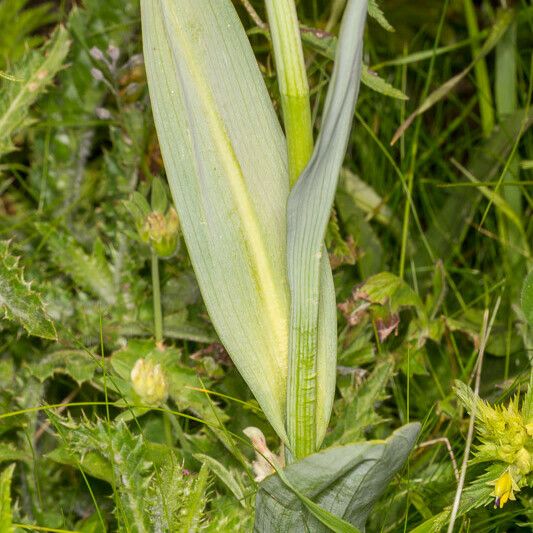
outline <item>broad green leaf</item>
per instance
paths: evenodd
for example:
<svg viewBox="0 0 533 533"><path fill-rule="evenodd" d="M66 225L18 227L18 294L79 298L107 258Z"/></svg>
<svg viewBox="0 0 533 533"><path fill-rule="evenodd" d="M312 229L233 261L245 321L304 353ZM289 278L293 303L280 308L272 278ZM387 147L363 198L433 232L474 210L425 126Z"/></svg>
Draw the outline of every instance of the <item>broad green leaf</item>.
<svg viewBox="0 0 533 533"><path fill-rule="evenodd" d="M68 33L61 25L42 50L30 52L10 75L23 81L12 81L5 78L0 84L0 157L14 149L10 137L27 122L29 108L44 91L62 66L69 49Z"/></svg>
<svg viewBox="0 0 533 533"><path fill-rule="evenodd" d="M323 243L338 179L346 149L359 88L366 7L366 2L352 0L347 5L341 27L334 69L325 104L322 127L311 160L290 193L287 209L287 263L291 300L289 344L289 380L287 397L289 417L287 423L293 454L299 458L315 450L325 434L331 410L335 386L336 350L336 320L335 295L330 266Z"/></svg>
<svg viewBox="0 0 533 533"><path fill-rule="evenodd" d="M21 324L29 334L48 339L56 340L57 336L53 322L48 318L44 310L43 304L38 293L32 290L29 283L24 280L22 268L18 266L18 259L11 255L9 251L9 243L5 241L0 241L0 311L4 313L4 318Z"/></svg>
<svg viewBox="0 0 533 533"><path fill-rule="evenodd" d="M100 361L94 356L83 350L58 350L45 355L35 363L28 363L29 371L41 382L51 377L57 373L68 375L72 377L79 385L92 379L96 370L100 365Z"/></svg>
<svg viewBox="0 0 533 533"><path fill-rule="evenodd" d="M285 264L286 206L289 183L284 138L252 50L240 21L230 0L143 0L141 4L145 61L153 112L168 179L188 249L205 303L218 335L279 436L286 441L284 426L288 335L288 293Z"/></svg>
<svg viewBox="0 0 533 533"><path fill-rule="evenodd" d="M384 491L388 483L404 464L415 442L419 429L419 424L411 424L398 429L387 441L373 441L331 448L315 454L289 466L282 472L285 482L277 474L271 476L261 483L257 497L255 531L261 533L288 531L292 533L307 532L319 533L330 531L314 512L316 508L309 509L307 499L311 500L314 505L363 531L365 524L373 505Z"/></svg>
<svg viewBox="0 0 533 533"><path fill-rule="evenodd" d="M388 304L393 312L397 311L402 306L414 306L421 310L423 306L419 297L409 286L406 282L396 275L389 272L383 272L373 276L364 282L357 290L355 294L356 299L361 299L374 304L383 305Z"/></svg>
<svg viewBox="0 0 533 533"><path fill-rule="evenodd" d="M11 498L11 482L13 474L15 468L15 464L12 464L2 471L0 475L0 533L10 533L14 531L12 523Z"/></svg>
<svg viewBox="0 0 533 533"><path fill-rule="evenodd" d="M525 317L529 324L533 325L533 270L531 270L526 277L523 283L521 293L521 307Z"/></svg>

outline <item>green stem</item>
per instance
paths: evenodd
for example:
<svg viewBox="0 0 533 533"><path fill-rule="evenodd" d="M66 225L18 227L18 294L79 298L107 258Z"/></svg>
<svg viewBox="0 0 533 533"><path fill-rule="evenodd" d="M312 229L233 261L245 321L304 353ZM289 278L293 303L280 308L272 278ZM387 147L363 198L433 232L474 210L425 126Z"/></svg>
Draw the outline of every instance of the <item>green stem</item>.
<svg viewBox="0 0 533 533"><path fill-rule="evenodd" d="M154 321L154 334L156 343L159 343L163 341L163 323L161 303L160 283L159 272L159 260L157 254L152 249L151 254L151 269L152 279L153 299Z"/></svg>
<svg viewBox="0 0 533 533"><path fill-rule="evenodd" d="M293 0L266 0L266 5L275 57L287 143L290 186L294 185L310 159L313 148L313 134L309 90L296 7ZM288 461L304 457L315 452L317 443L316 426L316 376L317 358L316 349L310 354L304 349L297 349L305 345L305 339L298 339L296 351L289 350L287 393L287 429L291 451L287 456ZM301 384L314 384L306 387Z"/></svg>
<svg viewBox="0 0 533 533"><path fill-rule="evenodd" d="M288 151L289 169L289 177L291 186L295 184L299 176L307 164L311 156L313 148L313 141L311 111L309 96L309 89L304 59L296 8L293 0L266 0L266 5L277 71Z"/></svg>

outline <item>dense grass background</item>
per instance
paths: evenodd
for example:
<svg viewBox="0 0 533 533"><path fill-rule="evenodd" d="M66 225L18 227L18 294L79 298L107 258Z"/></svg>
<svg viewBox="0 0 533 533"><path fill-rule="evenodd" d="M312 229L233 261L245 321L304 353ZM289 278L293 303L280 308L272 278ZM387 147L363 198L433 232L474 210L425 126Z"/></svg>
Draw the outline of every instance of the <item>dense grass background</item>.
<svg viewBox="0 0 533 533"><path fill-rule="evenodd" d="M3 275L27 310L0 322L0 532L11 511L18 530L125 531L166 531L246 531L252 526L255 485L249 464L254 452L241 434L249 424L263 429L272 450L279 445L216 337L202 303L183 242L174 258L160 262L165 347L154 345L150 249L140 239L124 202L135 190L148 197L153 177L165 175L152 120L142 60L139 11L136 0L41 1L0 0L0 239L11 243L0 248ZM410 98L404 101L362 87L351 140L327 236L339 304L339 358L338 393L327 444L383 437L407 421L420 420L424 428L408 465L386 491L371 517L367 531L411 531L451 506L457 485L454 461L460 468L469 420L452 387L456 379L472 384L486 309L491 315L499 304L481 367L481 397L502 403L526 388L531 373L532 335L520 307L520 289L532 264L533 220L533 149L531 96L533 91L533 8L529 1L385 0L379 3L394 33L370 19L365 42L365 64ZM525 487L505 508L494 510L487 497L486 464L469 464L465 486L469 512L460 514L456 530L482 532L528 530L533 522L533 498ZM298 8L304 34L316 126L332 65L323 48L337 29L342 1L299 0ZM169 378L169 401L159 409L131 408L140 402L130 382L130 370L139 357L158 359ZM266 20L262 1L236 2L273 99L279 109L276 78L270 46L261 22ZM390 143L400 125L422 104L429 104L392 147ZM374 295L371 306L364 305L356 288L366 282L362 289ZM386 270L394 275L372 277Z"/></svg>

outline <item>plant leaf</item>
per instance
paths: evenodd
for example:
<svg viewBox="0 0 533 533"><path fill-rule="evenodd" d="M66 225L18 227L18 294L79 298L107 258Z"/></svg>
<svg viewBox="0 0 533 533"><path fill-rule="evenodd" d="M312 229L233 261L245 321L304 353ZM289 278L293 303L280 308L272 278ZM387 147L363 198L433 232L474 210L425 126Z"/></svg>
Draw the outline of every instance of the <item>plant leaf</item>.
<svg viewBox="0 0 533 533"><path fill-rule="evenodd" d="M227 487L243 507L246 507L245 502L245 497L242 488L231 472L222 464L217 460L210 456L199 453L194 454L194 456L197 460L201 462L210 469L212 473L216 475L221 482Z"/></svg>
<svg viewBox="0 0 533 533"><path fill-rule="evenodd" d="M69 275L78 286L96 296L106 303L112 305L116 302L117 290L111 269L105 257L102 243L98 240L95 241L92 255L87 254L81 245L67 232L57 230L52 225L45 223L37 223L37 229L46 239L46 244L50 252L50 257L62 271Z"/></svg>
<svg viewBox="0 0 533 533"><path fill-rule="evenodd" d="M331 410L335 385L336 333L335 295L329 263L323 242L331 210L338 178L344 158L359 88L362 56L362 42L366 13L366 2L352 0L347 5L342 23L333 75L326 99L323 123L311 160L290 193L287 210L287 262L289 283L291 294L291 309L289 343L289 385L287 399L291 416L287 422L292 448L297 443L302 449L292 449L297 457L301 457L317 446L325 434ZM316 430L316 442L307 442L301 435L308 435Z"/></svg>
<svg viewBox="0 0 533 533"><path fill-rule="evenodd" d="M46 316L40 296L30 288L30 284L24 280L22 268L18 267L18 259L11 255L9 251L9 243L5 241L0 241L0 311L3 311L6 319L16 322L22 325L29 334L48 339L55 340L57 336L53 322Z"/></svg>
<svg viewBox="0 0 533 533"><path fill-rule="evenodd" d="M271 476L261 483L256 502L255 532L265 533L281 531L322 533L330 530L323 523L306 504L308 498L324 511L342 519L358 529L363 530L372 506L380 496L392 478L405 462L413 446L419 430L419 424L411 424L398 429L387 441L375 442L365 442L347 446L333 447L308 457L287 467L282 474L286 479L285 483L278 474ZM304 501L287 484L287 483L305 497Z"/></svg>
<svg viewBox="0 0 533 533"><path fill-rule="evenodd" d="M250 45L234 8L229 0L143 0L141 4L145 61L154 116L168 179L189 252L204 300L218 335L279 436L286 440L284 427L288 333L288 294L285 265L286 205L289 183L284 138Z"/></svg>
<svg viewBox="0 0 533 533"><path fill-rule="evenodd" d="M15 468L15 464L12 464L2 471L0 475L0 533L10 533L14 531L12 523L11 498L11 480Z"/></svg>
<svg viewBox="0 0 533 533"><path fill-rule="evenodd" d="M370 70L367 65L363 65L362 70L362 75L361 80L364 85L378 93L400 100L409 100L408 96L400 90L394 87L389 83L378 75L375 71Z"/></svg>
<svg viewBox="0 0 533 533"><path fill-rule="evenodd" d="M368 15L376 20L381 27L390 32L394 32L394 29L385 17L383 12L379 6L376 0L368 0Z"/></svg>
<svg viewBox="0 0 533 533"><path fill-rule="evenodd" d="M17 79L22 79L22 82L14 82L9 80L3 81L0 101L0 157L15 148L11 142L11 137L26 121L29 108L44 91L62 66L69 49L68 33L61 25L55 32L48 43L39 51L30 52L21 62L17 69L9 73Z"/></svg>

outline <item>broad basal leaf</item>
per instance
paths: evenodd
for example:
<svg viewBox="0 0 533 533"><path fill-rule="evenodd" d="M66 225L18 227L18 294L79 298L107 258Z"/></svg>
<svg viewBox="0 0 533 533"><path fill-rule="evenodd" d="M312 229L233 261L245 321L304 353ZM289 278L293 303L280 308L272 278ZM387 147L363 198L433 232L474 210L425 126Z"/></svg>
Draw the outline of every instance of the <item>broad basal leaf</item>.
<svg viewBox="0 0 533 533"><path fill-rule="evenodd" d="M388 440L378 442L374 441L330 448L322 452L317 453L287 467L283 472L285 478L292 487L323 509L362 530L374 504L383 492L390 481L404 464L415 442L419 429L419 424L411 424L398 429ZM280 479L279 475L272 475L260 484L256 502L255 532L263 533L287 531L292 533L307 532L320 533L330 531L307 507L305 502Z"/></svg>
<svg viewBox="0 0 533 533"><path fill-rule="evenodd" d="M247 37L230 0L141 0L144 52L152 106L168 179L188 249L208 311L220 338L278 434L285 439L284 425L288 334L288 294L285 263L286 205L289 183L284 138Z"/></svg>
<svg viewBox="0 0 533 533"><path fill-rule="evenodd" d="M18 264L18 259L9 252L8 242L0 240L0 309L6 319L16 322L24 327L29 334L49 339L56 340L56 332L53 322L46 316L42 302L37 292L33 291L28 283L24 280L22 268Z"/></svg>

